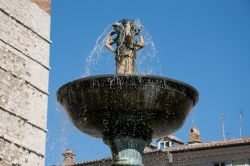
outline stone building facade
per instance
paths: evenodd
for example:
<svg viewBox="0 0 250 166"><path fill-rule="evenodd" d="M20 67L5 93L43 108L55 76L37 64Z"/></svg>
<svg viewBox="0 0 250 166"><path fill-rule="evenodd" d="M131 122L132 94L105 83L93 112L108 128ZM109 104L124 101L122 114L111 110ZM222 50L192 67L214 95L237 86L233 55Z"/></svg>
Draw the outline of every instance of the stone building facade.
<svg viewBox="0 0 250 166"><path fill-rule="evenodd" d="M47 114L48 90L49 67L50 43L50 0L0 0L0 166L44 166L46 136L47 128Z"/></svg>
<svg viewBox="0 0 250 166"><path fill-rule="evenodd" d="M173 147L169 147L162 149L158 149L151 146L151 151L147 150L143 156L143 162L145 166L250 166L250 136L249 138L245 138L221 141L203 142L187 144L186 145L182 144ZM88 161L71 165L72 166L111 166L111 158L105 158L96 160Z"/></svg>

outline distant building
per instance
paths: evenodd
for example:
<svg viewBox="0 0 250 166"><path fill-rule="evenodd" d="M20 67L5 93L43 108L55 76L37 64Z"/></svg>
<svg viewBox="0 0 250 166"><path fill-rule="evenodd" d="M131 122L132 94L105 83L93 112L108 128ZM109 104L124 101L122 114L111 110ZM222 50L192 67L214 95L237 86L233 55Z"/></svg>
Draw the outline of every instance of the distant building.
<svg viewBox="0 0 250 166"><path fill-rule="evenodd" d="M250 166L250 137L237 139L218 141L205 142L201 142L199 129L193 127L190 131L189 140L189 144L184 144L181 140L176 137L171 135L157 140L158 146L152 145L145 148L143 156L143 162L145 166ZM78 163L73 164L72 166L111 166L111 158L104 158L100 159L94 160Z"/></svg>
<svg viewBox="0 0 250 166"><path fill-rule="evenodd" d="M175 136L173 135L168 135L168 136L161 138L157 139L156 142L157 140L157 145L158 149L165 149L171 147L173 147L179 145L183 145L184 143L184 142Z"/></svg>

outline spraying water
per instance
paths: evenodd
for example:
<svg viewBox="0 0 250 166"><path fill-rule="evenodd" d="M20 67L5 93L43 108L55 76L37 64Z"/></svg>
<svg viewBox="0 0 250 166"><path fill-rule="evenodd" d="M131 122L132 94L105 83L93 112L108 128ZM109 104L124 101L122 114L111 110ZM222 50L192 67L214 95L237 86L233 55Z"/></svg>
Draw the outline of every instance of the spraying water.
<svg viewBox="0 0 250 166"><path fill-rule="evenodd" d="M110 51L109 53L105 47L105 42L107 34L112 31L112 26L110 25L109 24L99 36L96 41L94 48L92 50L86 57L83 77L87 77L86 76L99 74L114 73L115 66L114 64L116 63L110 63L115 61L114 58L115 58ZM135 22L139 28L140 26L141 28L141 34L143 35L145 44L144 43L144 48L140 51L138 53L136 61L137 74L144 75L153 74L162 75L161 69L161 65L159 59L157 55L157 50L155 46L154 42L150 34L146 28L141 24L140 20L136 20Z"/></svg>
<svg viewBox="0 0 250 166"><path fill-rule="evenodd" d="M100 64L102 58L103 60L104 58L104 54L107 51L104 49L105 43L105 38L108 32L111 31L111 24L104 29L104 30L99 36L96 41L95 45L91 52L87 55L85 61L85 65L83 77L89 76L90 75L96 72L97 67L96 66ZM106 58L108 58L108 56L105 57Z"/></svg>
<svg viewBox="0 0 250 166"><path fill-rule="evenodd" d="M143 75L152 74L162 75L162 69L160 61L158 56L157 55L158 52L155 45L152 37L146 27L141 24L139 20L135 22L139 23L142 27L142 35L144 36L145 44L144 48L143 50L138 52L137 61L137 73Z"/></svg>

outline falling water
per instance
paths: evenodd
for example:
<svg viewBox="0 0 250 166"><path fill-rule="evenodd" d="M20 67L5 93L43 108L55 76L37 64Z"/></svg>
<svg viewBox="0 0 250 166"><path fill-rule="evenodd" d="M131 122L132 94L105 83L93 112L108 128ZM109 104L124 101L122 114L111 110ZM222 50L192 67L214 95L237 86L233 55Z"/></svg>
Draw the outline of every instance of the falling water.
<svg viewBox="0 0 250 166"><path fill-rule="evenodd" d="M141 33L144 38L144 48L140 51L137 52L137 59L136 61L137 73L141 75L147 75L149 74L154 75L154 74L158 75L162 75L162 73L161 69L162 69L159 57L157 54L158 52L153 40L153 39L146 27L142 24L141 23L139 19L138 19L134 22L139 25L138 26L142 27L142 29Z"/></svg>
<svg viewBox="0 0 250 166"><path fill-rule="evenodd" d="M83 77L85 77L95 73L98 68L100 64L100 62L110 62L111 56L107 56L104 54L108 51L105 48L105 40L107 35L111 30L112 29L111 25L108 25L104 30L99 36L96 41L95 45L91 52L86 56L84 72ZM104 60L105 59L107 60Z"/></svg>
<svg viewBox="0 0 250 166"><path fill-rule="evenodd" d="M72 129L70 129L70 124L69 120L67 116L67 113L65 112L63 107L58 103L57 102L57 106L56 110L60 112L61 124L60 139L58 140L61 146L60 151L62 155L68 147L69 149L69 135L72 131Z"/></svg>
<svg viewBox="0 0 250 166"><path fill-rule="evenodd" d="M70 123L72 122L70 122L66 112L65 112L63 107L57 102L56 105L56 111L58 111L60 116L60 129L58 132L51 134L54 136L52 137L57 137L57 139L54 139L51 143L52 146L49 146L47 152L49 156L55 160L59 163L61 162L61 159L59 160L58 159L58 155L59 156L65 152L67 148L71 147L70 144L70 135L74 132L71 124ZM55 150L56 150L57 153L55 153ZM54 163L49 163L52 164L56 164ZM56 149L54 149L55 147Z"/></svg>
<svg viewBox="0 0 250 166"><path fill-rule="evenodd" d="M91 75L102 74L111 73L115 73L115 65L114 54L108 51L105 47L105 40L108 33L112 31L112 26L110 25L109 24L99 36L97 39L94 47L86 57L84 65L84 70L83 77L85 77ZM157 55L157 50L153 40L150 34L146 28L140 23L140 20L136 20L135 22L138 26L142 27L141 33L144 38L144 48L141 50L137 52L137 56L136 63L137 73L140 75L144 75L153 74L162 75L161 68L161 66L159 58Z"/></svg>

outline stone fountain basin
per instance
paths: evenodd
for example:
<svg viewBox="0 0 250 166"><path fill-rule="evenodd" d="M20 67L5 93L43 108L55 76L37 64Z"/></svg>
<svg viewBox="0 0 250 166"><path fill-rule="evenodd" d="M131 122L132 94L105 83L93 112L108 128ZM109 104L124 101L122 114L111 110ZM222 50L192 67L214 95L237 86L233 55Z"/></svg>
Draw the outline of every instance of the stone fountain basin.
<svg viewBox="0 0 250 166"><path fill-rule="evenodd" d="M160 137L172 133L181 127L192 108L198 102L198 91L191 86L181 82L167 78L154 76L122 75L101 75L99 76L87 77L67 83L60 88L57 93L57 98L59 102L63 107L76 127L85 133L98 138L118 136L129 136L141 138L146 138L150 141L151 137Z"/></svg>

